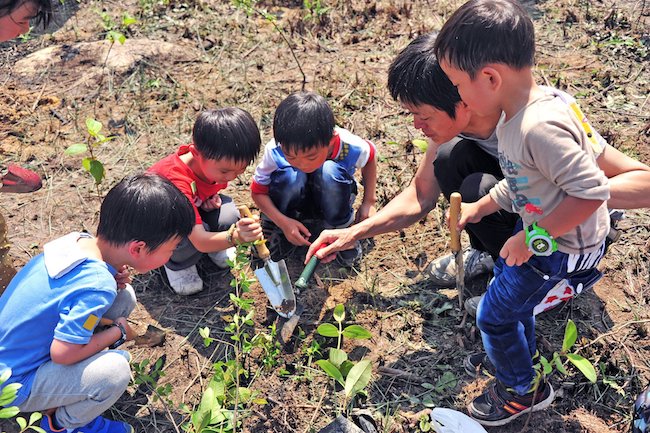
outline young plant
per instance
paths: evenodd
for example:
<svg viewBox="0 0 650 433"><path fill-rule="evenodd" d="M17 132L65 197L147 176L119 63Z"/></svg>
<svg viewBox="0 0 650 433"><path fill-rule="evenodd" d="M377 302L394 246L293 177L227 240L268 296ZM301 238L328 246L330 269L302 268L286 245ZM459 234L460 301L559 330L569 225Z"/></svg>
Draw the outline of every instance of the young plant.
<svg viewBox="0 0 650 433"><path fill-rule="evenodd" d="M256 13L261 16L268 22L269 22L280 35L288 47L293 57L302 76L302 86L301 90L304 92L307 80L305 73L291 43L287 37L284 30L278 25L276 16L263 9L259 9L257 6L257 0L232 0L232 3L238 8L244 11L249 17Z"/></svg>
<svg viewBox="0 0 650 433"><path fill-rule="evenodd" d="M540 363L535 365L535 368L546 376L548 376L555 369L564 375L568 375L565 365L567 360L577 368L591 383L595 383L597 378L597 373L590 361L574 352L569 352L576 342L578 337L577 328L574 322L569 319L566 325L562 348L560 352L554 352L551 361L540 355Z"/></svg>
<svg viewBox="0 0 650 433"><path fill-rule="evenodd" d="M28 420L22 417L16 417L16 415L20 412L17 406L9 406L16 398L18 390L23 386L18 383L14 383L3 386L0 395L0 419L11 419L15 417L15 422L19 425L20 429L19 433L22 433L31 430L41 433L46 433L43 429L35 425L33 425L42 418L41 412L33 412ZM0 388L11 376L11 369L5 369L3 373L0 376Z"/></svg>
<svg viewBox="0 0 650 433"><path fill-rule="evenodd" d="M133 374L132 383L137 386L145 386L154 393L153 400L154 401L168 397L172 393L172 388L171 384L159 385L158 383L162 377L164 377L166 373L162 370L164 360L161 356L147 371L150 361L148 358L139 363L132 363L132 368Z"/></svg>
<svg viewBox="0 0 650 433"><path fill-rule="evenodd" d="M100 185L105 176L105 169L103 163L96 158L94 150L97 147L113 139L115 137L101 135L102 123L92 118L87 118L85 122L88 135L85 143L77 143L70 146L63 152L67 155L78 155L86 152L90 155L82 159L82 167L92 176L95 181L95 185L98 196L101 197Z"/></svg>
<svg viewBox="0 0 650 433"><path fill-rule="evenodd" d="M317 329L318 334L327 337L337 338L337 348L330 348L328 359L316 360L316 364L341 385L344 389L344 400L343 407L346 413L350 410L354 398L358 395L365 395L365 389L371 379L372 366L369 360L362 360L356 363L349 360L347 354L341 349L342 339L343 336L354 339L369 339L372 335L364 328L358 325L349 325L343 329L343 322L345 318L345 310L343 305L341 303L335 307L333 315L338 326L328 323L321 324Z"/></svg>
<svg viewBox="0 0 650 433"><path fill-rule="evenodd" d="M272 365L280 351L275 352L276 346L272 343L275 332L272 328L270 340L268 334L250 336L254 316L253 301L241 296L248 291L250 286L255 280L249 278L246 271L249 264L247 253L251 244L244 244L237 247L236 257L229 263L235 276L230 282L235 292L230 294L230 301L235 309L234 315L225 319L229 322L225 329L230 335L233 351L233 358L225 362L217 362L213 366L215 372L207 387L203 392L199 405L189 412L189 420L182 428L189 433L203 433L214 432L227 433L241 431L242 420L250 414L252 405L267 404L265 399L258 397L259 392L251 388L250 372L244 365L254 347L262 348L264 360L262 362L265 366ZM210 336L210 329L206 327L198 330L206 347L215 341ZM249 386L243 386L246 381Z"/></svg>

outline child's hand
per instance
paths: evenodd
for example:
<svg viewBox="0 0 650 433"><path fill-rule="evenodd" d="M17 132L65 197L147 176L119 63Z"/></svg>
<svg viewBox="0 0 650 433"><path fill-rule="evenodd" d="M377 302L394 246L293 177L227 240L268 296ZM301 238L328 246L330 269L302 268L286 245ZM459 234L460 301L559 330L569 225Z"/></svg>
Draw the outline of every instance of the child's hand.
<svg viewBox="0 0 650 433"><path fill-rule="evenodd" d="M519 266L528 261L532 254L528 248L525 241L525 232L522 230L508 239L500 251L500 255L505 261L508 266Z"/></svg>
<svg viewBox="0 0 650 433"><path fill-rule="evenodd" d="M251 217L242 218L237 221L235 231L233 234L233 240L239 243L250 242L263 239L262 228L259 222L259 216L255 215L251 219Z"/></svg>
<svg viewBox="0 0 650 433"><path fill-rule="evenodd" d="M289 242L294 245L303 246L310 246L309 238L311 234L307 228L300 222L294 219L286 218L286 222L285 220L280 227L282 230L284 235Z"/></svg>
<svg viewBox="0 0 650 433"><path fill-rule="evenodd" d="M374 205L367 203L362 203L358 209L355 216L355 223L358 223L370 217L376 213L376 209L375 209Z"/></svg>
<svg viewBox="0 0 650 433"><path fill-rule="evenodd" d="M200 206L201 209L205 211L212 211L220 208L222 204L222 202L221 198L219 194L215 194L204 201Z"/></svg>
<svg viewBox="0 0 650 433"><path fill-rule="evenodd" d="M125 289L126 285L131 283L131 279L130 272L127 266L123 265L117 272L114 277L117 283L118 290Z"/></svg>
<svg viewBox="0 0 650 433"><path fill-rule="evenodd" d="M459 218L458 223L458 229L459 231L463 230L468 223L479 223L483 216L479 214L479 207L476 202L474 203L466 203L462 202L461 205L461 209ZM449 218L449 209L448 209L445 216L448 227L450 223Z"/></svg>
<svg viewBox="0 0 650 433"><path fill-rule="evenodd" d="M119 317L113 322L121 324L124 328L126 332L127 336L127 341L133 340L135 338L136 334L133 330L129 325L127 319L124 317Z"/></svg>

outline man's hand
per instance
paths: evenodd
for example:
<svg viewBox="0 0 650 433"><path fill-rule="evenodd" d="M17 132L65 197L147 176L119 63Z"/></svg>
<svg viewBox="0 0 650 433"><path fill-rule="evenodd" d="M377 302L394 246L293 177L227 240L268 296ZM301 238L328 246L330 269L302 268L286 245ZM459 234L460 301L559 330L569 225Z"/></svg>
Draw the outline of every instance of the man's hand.
<svg viewBox="0 0 650 433"><path fill-rule="evenodd" d="M309 238L311 234L307 228L300 222L294 219L287 217L279 226L283 233L286 238L291 244L299 246L310 246Z"/></svg>
<svg viewBox="0 0 650 433"><path fill-rule="evenodd" d="M351 249L353 248L356 241L352 228L346 228L344 229L340 229L326 230L322 231L318 238L312 243L306 255L305 265L314 254L324 263L330 262L336 258L336 252ZM328 245L320 249L318 247L322 244L326 244Z"/></svg>
<svg viewBox="0 0 650 433"><path fill-rule="evenodd" d="M362 203L358 209L355 216L355 223L358 223L370 217L376 213L376 209L375 209L374 205L367 203Z"/></svg>
<svg viewBox="0 0 650 433"><path fill-rule="evenodd" d="M500 255L505 261L508 266L519 266L528 261L531 256L533 255L528 248L525 241L526 236L524 231L522 230L508 239L500 251Z"/></svg>

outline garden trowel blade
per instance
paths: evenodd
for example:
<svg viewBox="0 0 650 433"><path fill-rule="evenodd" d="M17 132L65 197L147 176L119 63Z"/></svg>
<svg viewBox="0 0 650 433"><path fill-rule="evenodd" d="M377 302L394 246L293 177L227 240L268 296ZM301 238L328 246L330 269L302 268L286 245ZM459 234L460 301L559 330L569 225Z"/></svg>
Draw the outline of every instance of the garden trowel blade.
<svg viewBox="0 0 650 433"><path fill-rule="evenodd" d="M255 270L255 274L259 282L267 296L274 310L282 317L289 318L296 312L296 300L284 259L277 262L268 259L265 263L263 267Z"/></svg>

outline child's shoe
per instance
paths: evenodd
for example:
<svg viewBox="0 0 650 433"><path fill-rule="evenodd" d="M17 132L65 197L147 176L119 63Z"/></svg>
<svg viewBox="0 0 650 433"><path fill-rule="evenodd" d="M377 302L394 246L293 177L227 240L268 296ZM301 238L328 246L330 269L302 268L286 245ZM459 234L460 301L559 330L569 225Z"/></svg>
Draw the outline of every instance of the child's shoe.
<svg viewBox="0 0 650 433"><path fill-rule="evenodd" d="M336 262L343 267L351 268L358 264L362 257L363 253L360 241L356 241L353 248L348 250L338 251L336 258Z"/></svg>
<svg viewBox="0 0 650 433"><path fill-rule="evenodd" d="M227 261L229 260L232 262L236 255L236 247L230 247L225 250L219 251L212 253L208 253L208 256L211 260L218 268L223 269L227 269L230 267Z"/></svg>
<svg viewBox="0 0 650 433"><path fill-rule="evenodd" d="M483 425L488 426L501 426L506 424L526 413L543 410L550 406L554 398L555 394L551 384L545 381L541 381L536 391L532 391L522 396L519 395L508 389L496 379L488 387L481 396L475 398L468 408L469 415Z"/></svg>
<svg viewBox="0 0 650 433"><path fill-rule="evenodd" d="M99 416L86 425L75 429L65 429L67 428L56 429L54 426L50 415L45 415L41 420L40 427L47 433L133 433L135 429L127 423L109 420L100 416Z"/></svg>
<svg viewBox="0 0 650 433"><path fill-rule="evenodd" d="M164 266L165 271L170 285L176 294L181 295L191 295L200 292L203 288L203 282L198 274L197 267L193 265L185 269L179 270L172 270Z"/></svg>
<svg viewBox="0 0 650 433"><path fill-rule="evenodd" d="M464 359L463 364L466 373L472 377L476 377L481 374L491 377L495 377L496 372L496 368L492 363L488 356L486 352L480 352L478 353L470 354Z"/></svg>
<svg viewBox="0 0 650 433"><path fill-rule="evenodd" d="M425 272L429 282L438 287L455 287L456 283L456 269L455 258L453 254L449 254L433 261L429 264ZM472 279L484 273L491 272L494 266L494 261L489 253L470 248L463 252L463 261L465 269L465 280Z"/></svg>

